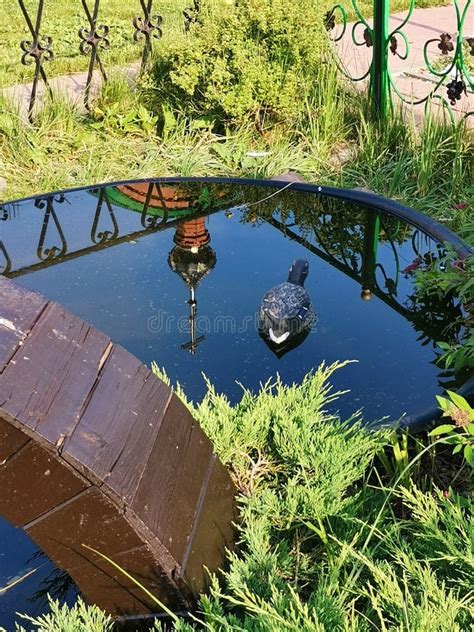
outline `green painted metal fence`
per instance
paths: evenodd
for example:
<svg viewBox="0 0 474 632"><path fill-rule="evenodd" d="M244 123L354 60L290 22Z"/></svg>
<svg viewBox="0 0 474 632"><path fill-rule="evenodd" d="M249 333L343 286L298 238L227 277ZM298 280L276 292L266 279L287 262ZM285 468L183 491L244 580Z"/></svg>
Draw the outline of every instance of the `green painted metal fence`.
<svg viewBox="0 0 474 632"><path fill-rule="evenodd" d="M350 0L348 7L356 16L356 22L348 23L347 9L341 2L326 14L326 25L330 39L336 44L345 41L345 36L350 31L352 45L356 47L367 47L372 49L371 61L367 70L357 76L348 72L340 58L338 64L344 75L356 82L368 79L370 93L374 114L378 118L383 119L395 108L398 101L411 106L422 105L429 105L434 99L441 102L452 121L455 119L452 106L459 106L464 99L474 92L474 5L473 0L453 0L451 8L455 17L455 32L440 32L438 36L427 39L423 46L424 75L431 84L425 95L408 97L397 85L397 78L391 70L389 60L392 55L404 61L410 58L410 43L404 29L409 25L416 7L416 0L411 0L402 22L393 29L389 29L390 0L373 0L373 23L364 17L356 0ZM474 111L467 109L461 114L463 119L474 115ZM428 25L424 27L436 31L436 25Z"/></svg>

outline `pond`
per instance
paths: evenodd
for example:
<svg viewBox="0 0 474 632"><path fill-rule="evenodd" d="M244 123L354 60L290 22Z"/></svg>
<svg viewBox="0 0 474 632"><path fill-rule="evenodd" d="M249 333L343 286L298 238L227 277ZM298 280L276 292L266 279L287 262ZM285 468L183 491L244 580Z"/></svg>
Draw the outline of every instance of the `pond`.
<svg viewBox="0 0 474 632"><path fill-rule="evenodd" d="M461 384L466 377L442 369L436 361L441 353L438 342L456 342L463 333L451 324L460 316L460 306L451 298L428 302L416 291L415 272L437 262L445 251L437 232L355 201L342 200L289 183L246 183L226 181L143 181L79 190L6 204L0 214L0 270L21 285L46 295L97 327L148 365L156 361L174 383L179 382L190 399L200 401L206 392L206 378L233 402L239 401L244 388L255 390L278 375L284 383L299 382L320 363L354 360L334 376L334 390L346 391L331 408L347 418L360 409L365 423L393 423L405 417L410 420L434 406L436 393ZM310 269L304 285L316 317L309 327L277 345L259 327L258 314L265 292L287 280L289 268L297 260L307 260ZM29 570L33 544L26 540L16 548L17 532L6 523L0 523L3 550L0 554L0 589ZM0 596L0 624L11 625L14 610L32 611L25 594L40 591L47 572L55 571L49 564ZM57 583L69 597L75 592L62 576ZM19 560L18 551L24 551L24 565Z"/></svg>

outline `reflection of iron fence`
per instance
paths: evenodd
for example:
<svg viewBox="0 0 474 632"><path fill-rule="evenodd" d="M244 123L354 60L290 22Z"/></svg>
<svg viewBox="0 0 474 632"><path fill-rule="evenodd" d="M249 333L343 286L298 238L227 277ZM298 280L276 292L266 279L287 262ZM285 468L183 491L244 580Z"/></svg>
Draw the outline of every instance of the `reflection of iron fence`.
<svg viewBox="0 0 474 632"><path fill-rule="evenodd" d="M391 31L389 27L390 0L373 0L373 25L369 23L360 10L356 0L350 0L350 6L357 18L354 24L348 24L346 9L342 3L337 4L326 14L325 23L330 39L336 44L342 41L350 26L352 43L357 47L367 47L372 49L371 60L368 67L357 77L350 74L340 65L340 70L349 78L356 82L370 78L370 93L376 115L383 119L394 105L394 96L404 103L411 105L427 104L433 99L439 99L446 107L452 120L454 120L451 107L467 95L468 90L474 91L474 33L472 29L473 20L468 19L472 6L472 0L453 0L453 10L456 20L456 33L442 33L436 38L431 37L425 43L423 49L424 65L429 77L434 80L432 87L422 96L415 98L409 98L399 89L395 75L390 71L389 56L395 56L404 61L408 59L410 54L410 43L404 29L409 24L416 6L416 0L409 0L409 7L402 23ZM437 63L433 58L433 50L441 57ZM473 111L465 113L465 117L473 115ZM472 32L466 32L470 23ZM472 59L471 69L467 59Z"/></svg>
<svg viewBox="0 0 474 632"><path fill-rule="evenodd" d="M176 219L170 215L165 198L158 183L149 182L144 204L140 214L140 222L143 229L131 232L125 232L120 229L119 222L109 197L108 188L104 187L89 190L97 197L97 203L92 221L90 233L90 242L71 252L56 209L68 199L62 194L38 197L34 202L35 207L44 211L43 219L36 249L36 257L38 261L20 269L13 269L12 260L3 241L0 238L0 253L3 257L3 262L0 266L0 274L13 278L27 274L35 270L42 269L111 246L134 240L144 235L176 223ZM150 203L153 195L164 202L161 207L161 215L157 217L150 214ZM0 210L0 220L7 221L13 214L13 205L6 203ZM104 215L108 218L111 230L98 228L103 223ZM45 246L47 242L56 241L55 245Z"/></svg>
<svg viewBox="0 0 474 632"><path fill-rule="evenodd" d="M289 222L275 215L265 218L270 224L317 256L355 281L361 288L361 299L367 300L375 296L411 323L420 334L424 343L456 339L459 334L458 330L447 331L453 320L453 314L459 309L452 297L447 296L445 300L433 304L428 311L425 306L420 305L415 292L408 296L399 294L400 278L410 276L419 266L433 263L444 255L444 246L416 228L411 228L410 242L413 262L406 269L402 271L396 245L397 229L389 230L385 223L384 217L372 211L367 211L364 220L356 227L350 225L341 232L337 241L331 240L324 229L330 221L330 216L324 215L314 221L312 230L301 233L298 229L298 223L291 218ZM385 229L383 239L392 253L393 261L393 271L389 273L384 264L379 260L378 251L381 240L381 229ZM361 239L352 240L356 228ZM351 247L350 242L358 244Z"/></svg>
<svg viewBox="0 0 474 632"><path fill-rule="evenodd" d="M18 0L20 8L30 34L29 38L22 41L20 45L22 50L21 63L25 65L34 65L33 81L29 99L28 116L32 122L39 81L42 80L49 91L51 90L44 64L54 58L52 37L43 34L42 27L45 0L38 0L36 14L28 9L24 0ZM101 0L80 0L83 11L88 24L78 31L78 47L81 53L90 57L84 93L84 103L87 110L91 107L90 93L94 71L97 67L104 81L107 81L107 75L100 56L101 51L107 50L111 44L109 40L109 27L100 21L100 8ZM141 69L145 66L152 48L154 39L159 39L162 35L161 27L162 17L153 13L153 0L140 0L141 15L134 18L132 25L134 29L133 37L135 41L144 40L141 60Z"/></svg>

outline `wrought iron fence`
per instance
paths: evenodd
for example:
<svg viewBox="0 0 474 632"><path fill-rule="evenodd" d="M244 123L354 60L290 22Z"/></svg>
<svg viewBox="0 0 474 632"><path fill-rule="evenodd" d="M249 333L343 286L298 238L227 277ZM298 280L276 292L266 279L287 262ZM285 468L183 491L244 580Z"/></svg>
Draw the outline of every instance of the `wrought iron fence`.
<svg viewBox="0 0 474 632"><path fill-rule="evenodd" d="M423 46L424 72L431 85L424 95L410 97L404 94L397 84L397 77L390 67L390 59L395 57L406 62L410 56L410 43L404 29L410 24L416 5L416 0L409 0L409 6L400 24L391 30L389 26L390 8L390 0L373 0L373 20L369 21L362 13L356 0L348 0L348 5L356 16L356 22L349 24L346 7L341 3L337 3L325 16L325 26L338 54L338 46L343 42L348 43L345 37L349 32L352 45L359 48L366 47L373 51L367 68L358 77L347 71L340 57L338 63L340 69L346 77L356 82L368 79L370 94L376 116L383 119L394 107L398 99L402 103L413 106L429 104L433 99L440 100L454 122L452 107L468 95L468 91L474 92L474 17L471 11L474 6L471 0L452 0L452 10L455 17L455 32L442 32L439 36L427 39ZM466 111L464 117L473 115L474 111Z"/></svg>
<svg viewBox="0 0 474 632"><path fill-rule="evenodd" d="M24 18L30 37L21 41L20 46L22 52L21 63L25 65L34 65L33 79L28 104L28 118L32 121L39 83L41 79L50 93L51 89L46 70L47 63L54 58L53 45L53 38L43 33L43 21L45 0L38 0L36 10L29 10L25 0L18 0L19 7ZM101 21L100 14L101 0L79 0L81 5L87 25L79 29L77 46L81 54L89 57L87 76L84 93L84 105L88 111L91 106L91 89L94 70L98 68L104 81L107 81L107 75L101 57L101 52L108 50L112 44L109 38L110 28ZM154 12L153 0L139 0L139 6L142 12L134 18L131 24L131 36L136 41L143 40L143 45L141 57L141 70L145 66L153 47L153 41L162 37L162 17Z"/></svg>
<svg viewBox="0 0 474 632"><path fill-rule="evenodd" d="M373 0L373 21L368 20L362 13L356 0L342 0L326 14L325 25L331 39L336 47L346 41L346 35L350 32L352 44L357 48L363 47L370 48L372 52L367 68L358 76L351 75L339 59L338 64L344 75L356 82L368 79L370 95L376 116L383 118L393 109L397 99L406 104L413 105L427 104L434 99L440 99L452 117L451 107L466 97L468 91L474 91L474 26L471 32L467 32L469 24L473 25L474 20L469 20L473 0L453 0L452 10L456 21L456 33L443 32L436 38L431 37L424 43L423 54L425 69L433 82L426 94L416 98L410 98L399 89L396 76L391 69L389 61L393 56L404 61L410 58L410 42L404 30L410 22L416 7L416 0L409 0L409 7L404 18L398 26L389 30L390 0ZM43 20L45 0L37 0L36 10L27 8L32 5L23 0L17 0L30 37L21 41L21 64L34 66L33 78L28 105L28 116L32 122L39 82L43 81L47 89L51 91L47 73L47 65L54 57L54 43L52 38L43 32ZM98 69L104 81L108 79L100 54L112 46L109 26L103 23L100 16L101 0L75 0L83 12L86 25L79 29L77 46L81 54L90 56L84 92L84 105L88 111L91 107L91 89L94 70ZM140 13L131 21L130 37L137 41L143 41L141 56L141 70L146 64L153 47L154 41L162 37L162 17L154 11L154 0L134 0ZM183 24L185 32L198 21L202 0L190 0L190 5L183 12ZM345 1L356 16L356 21L350 25ZM433 51L439 54L440 59L433 59ZM468 111L465 116L474 115Z"/></svg>

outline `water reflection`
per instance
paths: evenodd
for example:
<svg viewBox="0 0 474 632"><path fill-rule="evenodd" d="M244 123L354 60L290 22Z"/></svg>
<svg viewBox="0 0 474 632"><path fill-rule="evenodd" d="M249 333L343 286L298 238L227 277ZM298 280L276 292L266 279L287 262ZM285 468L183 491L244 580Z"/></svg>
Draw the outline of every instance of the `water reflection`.
<svg viewBox="0 0 474 632"><path fill-rule="evenodd" d="M1 210L0 258L3 274L15 278L125 243L132 244L151 234L174 226L174 246L168 256L168 265L184 282L187 288L188 322L189 339L180 346L195 356L202 341L213 331L198 331L197 287L218 263L205 218L224 210L229 218L238 212L241 223L258 226L266 223L358 284L361 301L380 300L411 323L420 334L420 343L456 342L461 335L460 325L452 326L461 308L453 297L421 299L411 281L416 269L435 263L444 253L443 246L419 230L396 218L380 214L354 203L335 201L323 196L296 192L288 184L280 191L257 186L211 183L142 181L36 198L31 202L3 206ZM285 354L306 338L303 331L299 340L289 340ZM256 302L247 309L255 314L259 306ZM280 358L282 349L272 349ZM264 243L262 243L262 257L266 256ZM35 215L30 209L32 203Z"/></svg>
<svg viewBox="0 0 474 632"><path fill-rule="evenodd" d="M14 630L15 612L35 615L48 610L48 596L72 604L79 593L89 603L94 603L109 613L126 617L155 613L157 609L156 604L129 579L87 547L92 547L114 560L168 605L184 606L169 578L162 570L150 544L150 535L144 536L134 522L126 519L122 506L116 505L97 487L89 487L44 513L45 502L49 506L55 493L71 475L63 460L31 440L22 448L5 459L0 470L0 508L4 519L0 520L1 547L0 552L0 624ZM1 421L3 432L18 432L5 422Z"/></svg>
<svg viewBox="0 0 474 632"><path fill-rule="evenodd" d="M217 259L215 252L210 246L210 235L205 226L205 217L185 221L177 226L174 238L175 246L169 255L168 262L171 269L178 274L188 287L189 295L188 301L189 313L190 341L182 344L182 349L188 350L191 354L195 354L198 346L205 339L204 335L198 336L196 331L197 311L197 303L196 288L205 276L215 267Z"/></svg>

